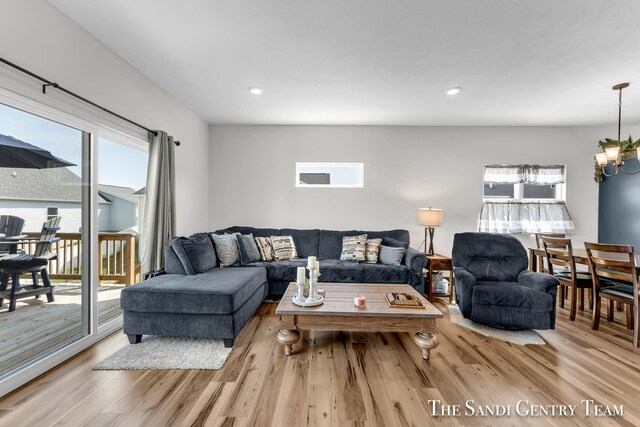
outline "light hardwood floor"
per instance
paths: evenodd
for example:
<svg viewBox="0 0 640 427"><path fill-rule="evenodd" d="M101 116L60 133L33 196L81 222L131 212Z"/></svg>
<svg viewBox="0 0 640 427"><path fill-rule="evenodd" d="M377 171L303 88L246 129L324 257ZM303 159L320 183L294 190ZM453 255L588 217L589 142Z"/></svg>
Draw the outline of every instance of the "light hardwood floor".
<svg viewBox="0 0 640 427"><path fill-rule="evenodd" d="M447 316L438 322L440 345L432 354L431 360L425 361L409 335L402 333L383 334L316 332L304 335L293 356L285 357L275 338L279 326L274 304L265 303L244 330L224 368L218 371L91 371L93 365L127 343L123 334L116 334L0 401L0 424L9 426L88 425L94 426L181 425L189 426L222 425L262 426L335 425L419 426L436 424L449 425L640 425L640 352L632 349L631 334L624 326L624 313L616 313L618 321L612 325L602 322L601 330L593 333L589 326L589 314L580 312L575 322L568 321L568 311L559 309L557 330L541 332L548 345L521 347L485 337L450 323ZM617 418L585 417L580 406L574 418L526 418L432 417L427 403L430 398L457 405L471 398L478 404L514 404L522 398L536 404L579 404L582 399L592 399L601 404L624 405L624 416Z"/></svg>

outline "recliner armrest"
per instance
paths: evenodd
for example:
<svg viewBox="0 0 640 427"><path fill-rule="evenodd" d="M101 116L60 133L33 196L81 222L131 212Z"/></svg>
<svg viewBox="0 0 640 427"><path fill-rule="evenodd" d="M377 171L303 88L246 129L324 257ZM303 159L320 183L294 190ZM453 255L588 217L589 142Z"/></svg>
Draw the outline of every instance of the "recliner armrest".
<svg viewBox="0 0 640 427"><path fill-rule="evenodd" d="M519 273L517 280L518 284L522 285L544 292L548 293L553 290L556 289L559 284L559 280L555 277L549 274L543 273L533 272L529 270L524 270Z"/></svg>
<svg viewBox="0 0 640 427"><path fill-rule="evenodd" d="M461 267L454 267L455 289L456 301L462 313L465 318L470 318L472 309L472 296L473 288L477 282L475 277L467 270Z"/></svg>

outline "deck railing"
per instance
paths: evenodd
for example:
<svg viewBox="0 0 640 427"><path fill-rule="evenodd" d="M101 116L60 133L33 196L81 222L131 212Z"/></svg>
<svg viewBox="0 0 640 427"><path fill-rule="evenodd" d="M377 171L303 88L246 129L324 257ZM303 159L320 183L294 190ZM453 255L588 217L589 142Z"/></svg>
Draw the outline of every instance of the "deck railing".
<svg viewBox="0 0 640 427"><path fill-rule="evenodd" d="M103 281L114 281L120 284L131 285L140 280L140 266L137 262L139 239L137 234L132 232L122 233L98 232L99 285ZM57 254L57 259L50 260L48 268L51 279L74 280L80 280L82 272L82 242L80 233L55 233L60 240L52 245L51 251ZM33 253L36 244L24 244L19 248L27 253ZM23 233L30 237L38 237L39 233L29 233Z"/></svg>

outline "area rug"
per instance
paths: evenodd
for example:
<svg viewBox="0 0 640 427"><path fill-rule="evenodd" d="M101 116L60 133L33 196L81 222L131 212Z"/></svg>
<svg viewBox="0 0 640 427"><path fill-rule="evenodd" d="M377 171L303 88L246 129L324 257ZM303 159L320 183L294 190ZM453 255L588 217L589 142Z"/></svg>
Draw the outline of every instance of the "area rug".
<svg viewBox="0 0 640 427"><path fill-rule="evenodd" d="M514 331L502 330L489 327L475 322L469 319L463 317L458 306L454 304L447 305L451 322L483 335L501 340L507 342L519 345L546 345L545 341L534 330Z"/></svg>
<svg viewBox="0 0 640 427"><path fill-rule="evenodd" d="M143 336L143 341L136 345L129 344L96 365L93 370L136 370L159 369L198 369L211 370L220 369L231 352L232 348L225 348L221 339L208 339L173 337Z"/></svg>

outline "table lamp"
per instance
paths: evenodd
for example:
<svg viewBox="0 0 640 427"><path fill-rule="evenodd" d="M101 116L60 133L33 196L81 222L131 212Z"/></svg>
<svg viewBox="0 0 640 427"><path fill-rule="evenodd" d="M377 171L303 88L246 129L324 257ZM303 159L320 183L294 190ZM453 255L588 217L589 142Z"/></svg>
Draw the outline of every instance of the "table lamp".
<svg viewBox="0 0 640 427"><path fill-rule="evenodd" d="M430 255L434 254L433 244L434 228L442 225L443 212L442 209L434 209L430 208L419 208L417 212L417 224L425 226L425 254ZM429 242L428 251L427 250L427 241Z"/></svg>

